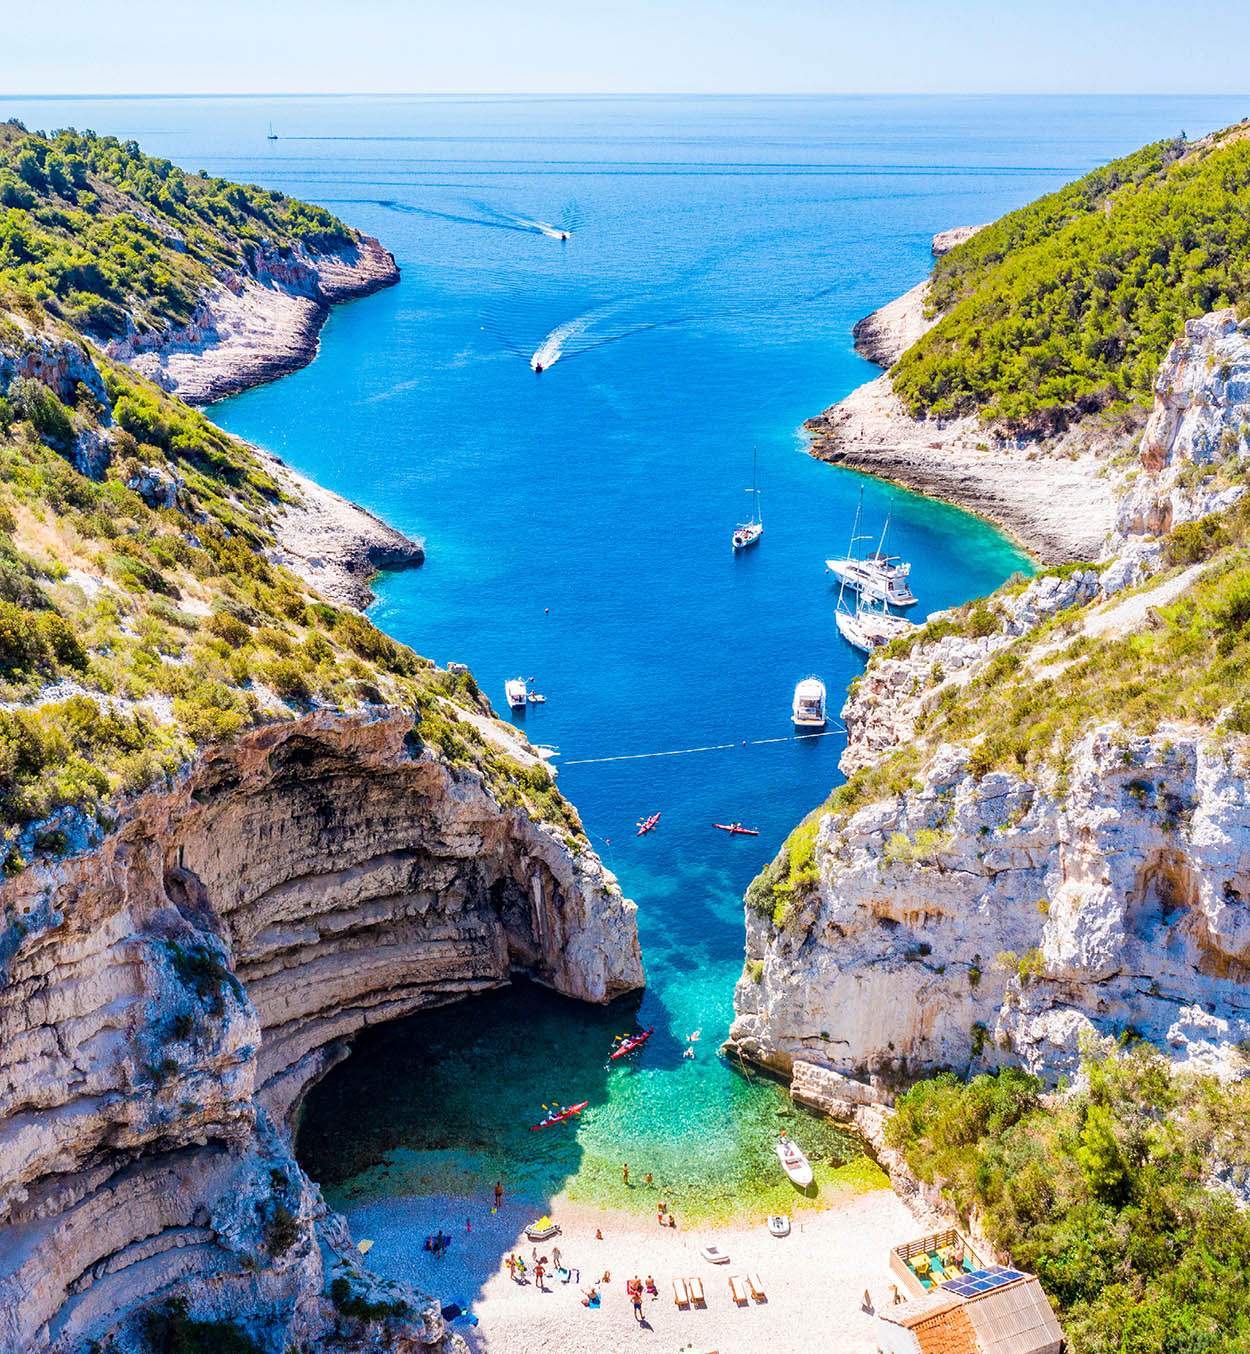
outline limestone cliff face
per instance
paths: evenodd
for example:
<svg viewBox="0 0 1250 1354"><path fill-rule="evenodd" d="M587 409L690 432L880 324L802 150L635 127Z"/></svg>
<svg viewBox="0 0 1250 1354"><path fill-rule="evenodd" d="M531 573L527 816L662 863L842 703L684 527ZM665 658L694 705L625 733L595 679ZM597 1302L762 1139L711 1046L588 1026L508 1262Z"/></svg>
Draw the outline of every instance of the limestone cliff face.
<svg viewBox="0 0 1250 1354"><path fill-rule="evenodd" d="M329 1350L334 1316L322 1290L332 1272L367 1283L352 1267L350 1243L292 1157L286 1123L305 1088L344 1053L359 1028L502 984L521 971L569 995L600 1002L643 983L633 909L589 847L496 803L475 772L445 764L414 738L410 717L382 711L372 715L315 714L258 730L197 763L172 790L149 794L125 807L108 837L91 853L33 866L0 889L4 926L0 941L0 1347L15 1354L78 1349L143 1303L177 1289L201 1316L237 1316L276 1354L305 1337ZM447 1348L435 1301L410 1298L413 1317L369 1336L381 1348Z"/></svg>
<svg viewBox="0 0 1250 1354"><path fill-rule="evenodd" d="M892 1086L939 1067L974 1071L1013 1061L1051 1078L1074 1068L1083 1035L1136 1031L1176 1053L1225 1070L1242 1066L1238 1045L1250 1031L1250 773L1241 740L1216 728L1166 724L1150 736L1129 736L1111 723L1085 727L1061 767L1024 776L970 771L971 746L927 743L918 731L941 702L959 703L964 685L1004 657L1026 675L1062 672L1066 644L1117 638L1150 625L1152 612L1181 598L1204 566L1154 579L1165 559L1157 534L1231 505L1244 490L1239 480L1250 433L1250 336L1229 311L1189 322L1159 372L1155 406L1139 445L1139 470L1122 503L1101 564L1045 576L993 598L982 633L935 631L901 656L875 658L842 710L849 740L840 765L848 775L874 768L898 749L914 745L921 754L905 788L851 813L825 813L818 823L813 880L778 926L768 894L761 913L747 906L747 964L736 991L731 1043L746 1055L787 1073L796 1058Z"/></svg>
<svg viewBox="0 0 1250 1354"><path fill-rule="evenodd" d="M1237 754L1178 728L1132 740L1105 726L1089 732L1073 755L1069 782L1064 790L996 772L977 780L967 769L968 750L944 745L927 766L919 789L848 815L823 818L816 847L817 881L800 912L781 929L749 910L747 928L748 969L738 986L732 1040L748 1056L786 1072L798 1057L895 1084L938 1067L978 1071L1008 1060L1050 1077L1074 1068L1082 1033L1133 1030L1180 1053L1244 1039L1250 1014L1250 773Z"/></svg>

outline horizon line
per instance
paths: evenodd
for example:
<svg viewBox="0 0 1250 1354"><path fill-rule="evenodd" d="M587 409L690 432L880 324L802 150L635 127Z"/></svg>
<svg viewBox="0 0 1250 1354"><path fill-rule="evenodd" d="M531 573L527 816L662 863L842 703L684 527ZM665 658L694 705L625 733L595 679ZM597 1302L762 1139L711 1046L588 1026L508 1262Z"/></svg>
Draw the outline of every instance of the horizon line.
<svg viewBox="0 0 1250 1354"><path fill-rule="evenodd" d="M930 98L941 97L992 98L1015 97L1040 98L1213 98L1250 97L1250 91L1197 89L1188 90L1016 90L910 90L838 91L725 90L711 91L683 90L567 90L459 90L455 91L373 90L232 91L212 90L174 92L162 91L98 91L73 93L62 91L0 91L0 98L53 99L117 98L122 99L274 98L716 98Z"/></svg>

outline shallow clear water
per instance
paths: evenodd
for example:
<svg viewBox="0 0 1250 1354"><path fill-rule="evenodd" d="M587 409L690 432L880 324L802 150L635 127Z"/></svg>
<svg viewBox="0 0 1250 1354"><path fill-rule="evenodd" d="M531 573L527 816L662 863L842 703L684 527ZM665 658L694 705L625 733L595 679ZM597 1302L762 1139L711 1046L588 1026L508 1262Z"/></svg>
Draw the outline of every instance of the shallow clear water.
<svg viewBox="0 0 1250 1354"><path fill-rule="evenodd" d="M428 542L427 565L381 585L376 622L438 661L466 661L500 709L505 676L530 675L549 702L523 716L531 738L560 747L561 785L638 911L649 989L604 1014L523 990L377 1032L309 1098L299 1149L337 1199L475 1183L501 1169L538 1189L621 1200L620 1161L717 1212L733 1193L777 1187L767 1150L786 1100L772 1084L746 1080L717 1057L742 959L742 891L787 833L838 781L839 737L742 745L742 740L788 739L792 687L811 671L826 679L833 710L861 662L838 639L823 558L844 549L861 486L870 527L893 505L895 547L911 560L920 614L987 592L1027 561L1009 541L971 516L813 461L803 453L800 423L875 373L849 346L852 322L925 275L933 231L991 218L1153 138L1222 126L1244 113L1241 98L11 100L30 126L80 125L137 138L151 153L323 202L396 252L403 283L333 314L312 367L216 407L218 420ZM759 547L735 559L729 533L749 508L752 446L758 447L765 533ZM602 1070L611 1037L639 1022L658 1030L636 1069ZM528 1132L552 1098L592 1102L577 1126ZM819 1148L826 1179L848 1145L806 1120L795 1134ZM718 752L617 761L599 759L726 743ZM760 830L759 838L725 836L710 825L736 819ZM659 810L659 829L638 839L635 820ZM539 376L528 363L542 349L559 360ZM695 1058L682 1058L683 1036L700 1029ZM539 226L569 229L562 243Z"/></svg>

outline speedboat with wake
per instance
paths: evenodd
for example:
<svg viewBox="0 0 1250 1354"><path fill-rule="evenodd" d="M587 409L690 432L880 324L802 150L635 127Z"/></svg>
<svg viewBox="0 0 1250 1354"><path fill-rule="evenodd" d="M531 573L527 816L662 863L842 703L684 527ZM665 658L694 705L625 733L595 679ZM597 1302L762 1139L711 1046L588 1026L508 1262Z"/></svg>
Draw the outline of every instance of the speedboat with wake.
<svg viewBox="0 0 1250 1354"><path fill-rule="evenodd" d="M877 549L862 558L855 555L857 542L870 538L859 534L862 517L862 489L847 557L833 558L825 560L827 570L835 575L843 584L875 601L902 609L916 604L917 599L910 589L907 581L911 564L888 552L888 538L891 518L887 515Z"/></svg>
<svg viewBox="0 0 1250 1354"><path fill-rule="evenodd" d="M756 482L757 450L753 454L753 485L750 491L753 496L753 511L749 521L736 527L732 537L732 549L737 552L758 542L763 533L762 518L759 503L759 492Z"/></svg>
<svg viewBox="0 0 1250 1354"><path fill-rule="evenodd" d="M792 704L792 722L796 729L824 729L826 722L826 689L822 680L814 676L810 676L799 681L796 686Z"/></svg>
<svg viewBox="0 0 1250 1354"><path fill-rule="evenodd" d="M812 1184L814 1177L810 1163L800 1148L791 1140L783 1135L775 1148L776 1153L786 1174L796 1186L805 1189Z"/></svg>
<svg viewBox="0 0 1250 1354"><path fill-rule="evenodd" d="M588 1106L588 1100L569 1107L558 1106L544 1107L548 1111L545 1117L538 1123L531 1126L531 1132L548 1126L566 1121L580 1114Z"/></svg>
<svg viewBox="0 0 1250 1354"><path fill-rule="evenodd" d="M652 1035L655 1027L651 1027L635 1035L625 1036L618 1036L619 1044L610 1054L610 1060L616 1060L627 1055L643 1045Z"/></svg>

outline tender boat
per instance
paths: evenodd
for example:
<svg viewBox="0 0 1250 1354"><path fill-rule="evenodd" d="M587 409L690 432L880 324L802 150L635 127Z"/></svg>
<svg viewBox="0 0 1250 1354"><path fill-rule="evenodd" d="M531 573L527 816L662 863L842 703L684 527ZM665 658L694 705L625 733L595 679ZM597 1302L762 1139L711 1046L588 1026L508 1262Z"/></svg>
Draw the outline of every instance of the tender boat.
<svg viewBox="0 0 1250 1354"><path fill-rule="evenodd" d="M563 1122L581 1113L588 1105L588 1101L571 1106L559 1108L553 1107L540 1122L531 1126L531 1132L554 1124Z"/></svg>
<svg viewBox="0 0 1250 1354"><path fill-rule="evenodd" d="M732 834L747 835L756 836L760 835L758 830L747 829L739 823L728 824L714 823L714 827Z"/></svg>
<svg viewBox="0 0 1250 1354"><path fill-rule="evenodd" d="M775 1150L786 1173L793 1183L804 1190L812 1183L814 1178L811 1166L802 1151L792 1140L784 1137L776 1145Z"/></svg>
<svg viewBox="0 0 1250 1354"><path fill-rule="evenodd" d="M822 680L814 676L800 680L795 689L792 706L792 722L796 728L802 729L813 728L824 728L826 721L826 689Z"/></svg>
<svg viewBox="0 0 1250 1354"><path fill-rule="evenodd" d="M610 1060L616 1060L632 1052L646 1042L653 1034L654 1026L640 1033L624 1038L616 1049L610 1053Z"/></svg>
<svg viewBox="0 0 1250 1354"><path fill-rule="evenodd" d="M753 508L751 519L746 523L737 525L732 537L732 546L735 553L758 542L763 530L759 501L759 492L756 483L757 450L753 454L753 485L750 491L753 496Z"/></svg>
<svg viewBox="0 0 1250 1354"><path fill-rule="evenodd" d="M911 593L907 581L911 565L899 557L889 553L887 546L891 518L887 515L877 549L862 558L855 556L857 542L870 539L860 534L862 515L862 489L847 557L826 559L826 568L838 578L840 582L874 601L902 608L915 605L918 599Z"/></svg>
<svg viewBox="0 0 1250 1354"><path fill-rule="evenodd" d="M637 835L641 836L653 830L659 820L661 814L657 812L645 820L640 820L637 826L638 828Z"/></svg>
<svg viewBox="0 0 1250 1354"><path fill-rule="evenodd" d="M702 1248L700 1252L701 1256L710 1263L717 1264L729 1264L730 1257L728 1253L724 1251L715 1243Z"/></svg>
<svg viewBox="0 0 1250 1354"><path fill-rule="evenodd" d="M859 592L854 609L845 604L841 592L835 618L839 631L845 640L861 652L871 654L896 639L914 632L917 628L914 624L887 611L883 603L875 604Z"/></svg>
<svg viewBox="0 0 1250 1354"><path fill-rule="evenodd" d="M513 709L524 709L528 699L526 682L524 678L516 678L505 681L505 692L508 704Z"/></svg>
<svg viewBox="0 0 1250 1354"><path fill-rule="evenodd" d="M768 1230L772 1236L780 1238L789 1234L791 1228L789 1216L784 1215L770 1215L767 1220Z"/></svg>

